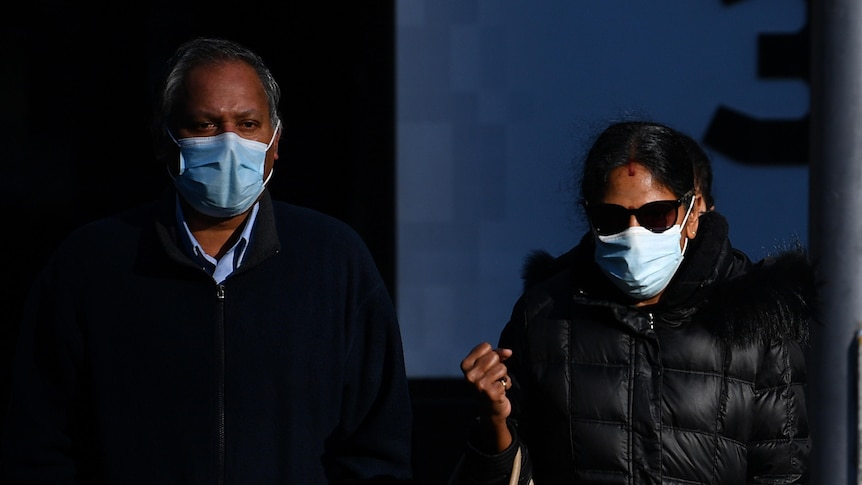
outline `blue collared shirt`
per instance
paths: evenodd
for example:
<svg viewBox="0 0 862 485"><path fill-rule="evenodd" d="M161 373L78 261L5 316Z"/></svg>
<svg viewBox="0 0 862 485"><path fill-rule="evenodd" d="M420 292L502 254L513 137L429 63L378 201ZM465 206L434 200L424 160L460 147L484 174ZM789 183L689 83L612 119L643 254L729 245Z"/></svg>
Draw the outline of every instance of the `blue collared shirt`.
<svg viewBox="0 0 862 485"><path fill-rule="evenodd" d="M255 222L259 207L259 203L255 203L245 223L242 233L237 241L225 254L221 259L217 260L205 252L190 230L185 219L178 196L176 204L177 223L183 227L185 236L183 246L186 253L202 266L201 267L211 275L216 283L221 283L241 265L250 239L251 230Z"/></svg>

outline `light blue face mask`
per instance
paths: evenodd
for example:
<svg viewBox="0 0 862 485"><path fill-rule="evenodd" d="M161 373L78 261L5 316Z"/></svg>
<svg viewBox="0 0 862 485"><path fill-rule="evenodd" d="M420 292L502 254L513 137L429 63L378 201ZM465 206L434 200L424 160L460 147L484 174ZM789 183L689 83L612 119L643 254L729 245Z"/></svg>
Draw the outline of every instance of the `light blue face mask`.
<svg viewBox="0 0 862 485"><path fill-rule="evenodd" d="M693 197L682 223L675 225L661 233L654 233L640 226L632 226L619 233L605 236L597 235L595 259L600 268L620 290L634 298L642 300L654 297L666 288L683 260L688 241L687 237L681 249L680 243L682 228L685 224L693 206Z"/></svg>
<svg viewBox="0 0 862 485"><path fill-rule="evenodd" d="M264 176L266 153L273 144L280 125L279 119L269 144L243 138L232 132L227 132L214 136L185 138L177 140L169 133L180 148L179 175L174 178L174 183L178 192L191 207L204 214L214 217L230 217L238 215L249 209L258 199L272 175L272 169L265 181Z"/></svg>

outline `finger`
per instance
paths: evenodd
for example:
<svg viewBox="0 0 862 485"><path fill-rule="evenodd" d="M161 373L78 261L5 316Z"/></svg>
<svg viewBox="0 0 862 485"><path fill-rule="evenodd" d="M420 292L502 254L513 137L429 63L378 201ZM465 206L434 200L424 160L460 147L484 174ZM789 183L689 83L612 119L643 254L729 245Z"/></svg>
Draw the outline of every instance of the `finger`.
<svg viewBox="0 0 862 485"><path fill-rule="evenodd" d="M464 373L473 368L483 364L488 365L494 364L495 360L486 360L490 354L495 354L500 361L506 361L513 353L511 349L503 348L493 348L487 341L474 347L468 355L461 361L461 368Z"/></svg>
<svg viewBox="0 0 862 485"><path fill-rule="evenodd" d="M511 349L505 348L497 348L493 350L498 354L498 355L501 361L505 361L506 360L513 355L513 351Z"/></svg>
<svg viewBox="0 0 862 485"><path fill-rule="evenodd" d="M498 354L492 350L489 351L476 358L472 361L472 366L462 368L465 376L468 380L475 383L482 379L487 375L494 378L498 378L506 373L505 364L503 364Z"/></svg>
<svg viewBox="0 0 862 485"><path fill-rule="evenodd" d="M490 376L482 382L483 389L481 390L492 400L500 400L505 397L506 393L512 386L512 380L506 375L499 378L494 379Z"/></svg>
<svg viewBox="0 0 862 485"><path fill-rule="evenodd" d="M473 348L467 356L461 361L461 369L465 374L472 369L476 367L479 360L484 356L493 351L492 347L488 342L483 342Z"/></svg>
<svg viewBox="0 0 862 485"><path fill-rule="evenodd" d="M508 371L505 365L502 363L489 369L474 381L477 388L481 391L493 398L500 398L511 386L511 380L508 375Z"/></svg>
<svg viewBox="0 0 862 485"><path fill-rule="evenodd" d="M508 376L504 375L504 376L498 379L497 381L502 387L504 392L508 390L510 383Z"/></svg>

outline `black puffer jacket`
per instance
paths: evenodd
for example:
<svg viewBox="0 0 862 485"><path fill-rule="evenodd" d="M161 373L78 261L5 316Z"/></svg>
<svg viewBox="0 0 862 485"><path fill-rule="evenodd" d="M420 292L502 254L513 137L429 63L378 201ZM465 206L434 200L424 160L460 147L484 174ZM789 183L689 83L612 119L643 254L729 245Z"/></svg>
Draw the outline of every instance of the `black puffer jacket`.
<svg viewBox="0 0 862 485"><path fill-rule="evenodd" d="M474 445L468 446L462 472L473 483L505 483L518 444L523 448L523 476L531 474L537 484L777 484L806 483L810 445L804 390L806 379L803 350L817 295L813 273L801 248L755 264L729 245L726 220L715 212L702 215L698 236L691 244L679 270L656 306L636 308L617 291L593 262L593 238L588 234L576 248L556 259L541 251L530 256L524 271L525 290L500 338L500 347L513 349L513 356L506 362L514 384L508 395L514 405L510 423L516 443L502 454L486 455Z"/></svg>

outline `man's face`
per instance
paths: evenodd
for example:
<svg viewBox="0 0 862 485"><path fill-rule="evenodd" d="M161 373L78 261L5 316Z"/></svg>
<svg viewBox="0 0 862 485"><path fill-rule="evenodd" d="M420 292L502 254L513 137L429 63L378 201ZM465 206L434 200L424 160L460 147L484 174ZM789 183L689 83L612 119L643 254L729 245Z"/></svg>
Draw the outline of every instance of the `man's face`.
<svg viewBox="0 0 862 485"><path fill-rule="evenodd" d="M178 111L173 130L176 138L202 137L213 136L228 132L233 132L244 138L268 144L273 138L275 128L269 114L269 109L264 89L254 69L245 63L237 61L197 66L188 73L185 85L185 103ZM278 137L276 137L267 153L265 165L264 178L268 176L278 155ZM176 173L177 165L170 168Z"/></svg>

